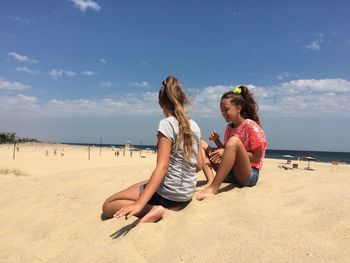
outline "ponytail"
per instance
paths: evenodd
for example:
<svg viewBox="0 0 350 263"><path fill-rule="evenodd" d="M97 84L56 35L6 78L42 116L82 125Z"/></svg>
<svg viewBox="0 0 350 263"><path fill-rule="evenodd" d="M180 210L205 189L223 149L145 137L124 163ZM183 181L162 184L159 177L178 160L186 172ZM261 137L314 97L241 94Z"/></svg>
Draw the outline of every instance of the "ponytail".
<svg viewBox="0 0 350 263"><path fill-rule="evenodd" d="M229 92L224 93L221 99L230 99L232 104L238 105L241 106L241 111L240 113L243 118L248 119L254 120L260 127L261 125L260 120L258 115L259 107L255 101L253 97L253 95L246 86L240 86Z"/></svg>
<svg viewBox="0 0 350 263"><path fill-rule="evenodd" d="M163 85L159 92L159 102L163 104L166 108L172 111L179 124L179 132L178 137L176 143L176 149L183 141L183 147L184 157L186 161L189 161L193 154L193 134L190 125L189 119L186 112L186 108L190 103L183 90L179 81L174 77L170 76L162 83Z"/></svg>

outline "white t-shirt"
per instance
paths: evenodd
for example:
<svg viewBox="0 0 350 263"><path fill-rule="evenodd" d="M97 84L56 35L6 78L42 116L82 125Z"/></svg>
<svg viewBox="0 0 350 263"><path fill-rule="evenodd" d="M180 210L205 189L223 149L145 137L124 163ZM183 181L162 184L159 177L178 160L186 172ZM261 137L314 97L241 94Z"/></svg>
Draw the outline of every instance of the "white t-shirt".
<svg viewBox="0 0 350 263"><path fill-rule="evenodd" d="M199 127L195 121L190 120L190 126L193 133L193 155L188 162L184 159L183 150L183 143L180 144L176 151L176 142L179 130L178 122L174 115L161 120L159 124L158 132L162 133L166 137L172 142L169 165L167 173L157 191L158 194L169 200L181 202L185 202L191 199L195 191L196 183L196 167L200 141L201 136Z"/></svg>

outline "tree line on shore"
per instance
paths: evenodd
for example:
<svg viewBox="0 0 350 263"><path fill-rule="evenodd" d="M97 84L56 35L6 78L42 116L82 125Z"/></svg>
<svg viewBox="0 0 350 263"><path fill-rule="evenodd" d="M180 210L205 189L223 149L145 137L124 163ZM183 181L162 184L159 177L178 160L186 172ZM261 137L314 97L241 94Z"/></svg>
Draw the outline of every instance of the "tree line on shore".
<svg viewBox="0 0 350 263"><path fill-rule="evenodd" d="M38 140L33 138L19 137L16 136L16 133L12 132L0 132L0 144L9 143L14 143L31 142L38 142Z"/></svg>

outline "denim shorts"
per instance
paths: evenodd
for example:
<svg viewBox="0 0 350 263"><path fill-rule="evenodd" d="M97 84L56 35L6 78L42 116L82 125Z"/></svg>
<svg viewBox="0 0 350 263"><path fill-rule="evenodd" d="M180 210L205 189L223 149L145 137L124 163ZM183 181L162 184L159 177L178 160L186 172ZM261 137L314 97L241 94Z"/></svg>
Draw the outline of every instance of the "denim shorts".
<svg viewBox="0 0 350 263"><path fill-rule="evenodd" d="M259 169L252 167L251 172L249 176L245 182L241 182L237 180L233 170L228 174L224 182L233 183L243 187L246 186L250 187L255 186L259 178Z"/></svg>

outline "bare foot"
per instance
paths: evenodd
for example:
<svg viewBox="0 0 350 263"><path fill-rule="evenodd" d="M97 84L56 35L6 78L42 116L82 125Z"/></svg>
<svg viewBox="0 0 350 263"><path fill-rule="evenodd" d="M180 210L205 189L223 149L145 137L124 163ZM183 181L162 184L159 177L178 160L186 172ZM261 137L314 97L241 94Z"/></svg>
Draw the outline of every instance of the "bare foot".
<svg viewBox="0 0 350 263"><path fill-rule="evenodd" d="M144 216L141 219L138 223L152 223L156 222L160 219L161 219L165 211L165 209L164 207L159 205L160 206L153 206L151 210Z"/></svg>
<svg viewBox="0 0 350 263"><path fill-rule="evenodd" d="M207 184L197 187L196 187L195 191L198 192L198 191L202 191L209 187L211 183L212 182L208 183L205 183Z"/></svg>
<svg viewBox="0 0 350 263"><path fill-rule="evenodd" d="M197 200L201 201L208 197L215 195L217 192L218 191L212 188L214 187L210 187L209 185L209 187L202 191L198 193L198 194L196 198Z"/></svg>

